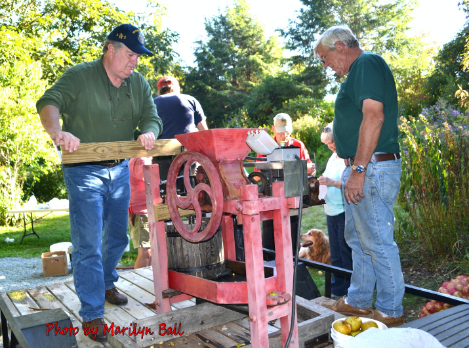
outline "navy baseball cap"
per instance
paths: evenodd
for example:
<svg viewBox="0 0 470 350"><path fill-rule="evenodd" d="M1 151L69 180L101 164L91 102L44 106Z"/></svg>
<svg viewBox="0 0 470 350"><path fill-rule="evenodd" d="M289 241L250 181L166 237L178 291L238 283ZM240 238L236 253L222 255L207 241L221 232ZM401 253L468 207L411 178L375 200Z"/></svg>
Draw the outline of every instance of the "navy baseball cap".
<svg viewBox="0 0 470 350"><path fill-rule="evenodd" d="M123 43L127 47L132 51L139 54L146 54L153 57L153 53L147 49L144 45L144 38L142 34L138 28L130 24L122 24L117 27L109 34L107 38L111 40Z"/></svg>

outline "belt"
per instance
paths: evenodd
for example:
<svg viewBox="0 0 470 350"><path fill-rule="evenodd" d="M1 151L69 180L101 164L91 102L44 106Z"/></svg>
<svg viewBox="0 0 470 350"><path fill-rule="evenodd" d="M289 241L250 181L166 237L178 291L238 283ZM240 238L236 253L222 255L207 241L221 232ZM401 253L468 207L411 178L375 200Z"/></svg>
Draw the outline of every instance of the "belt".
<svg viewBox="0 0 470 350"><path fill-rule="evenodd" d="M114 160L110 160L97 162L85 162L68 164L64 164L64 167L67 168L75 167L79 166L92 165L98 165L111 168L116 166L126 160L127 159L118 159Z"/></svg>
<svg viewBox="0 0 470 350"><path fill-rule="evenodd" d="M381 154L374 154L373 157L375 158L375 162L380 162L384 161L400 159L401 157L400 153L385 153ZM348 158L344 159L344 162L346 166L349 166L354 164L355 157L350 157L352 158Z"/></svg>

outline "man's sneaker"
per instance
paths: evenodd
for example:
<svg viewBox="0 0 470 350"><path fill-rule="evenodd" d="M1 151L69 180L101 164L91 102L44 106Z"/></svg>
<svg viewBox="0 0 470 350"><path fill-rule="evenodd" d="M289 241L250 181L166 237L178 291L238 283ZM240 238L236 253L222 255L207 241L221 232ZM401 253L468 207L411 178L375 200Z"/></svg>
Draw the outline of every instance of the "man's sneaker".
<svg viewBox="0 0 470 350"><path fill-rule="evenodd" d="M399 326L404 324L404 321L403 316L395 318L394 318L390 316L385 316L385 318L381 312L377 310L373 310L373 313L368 317L381 322L384 323L387 327L391 328Z"/></svg>
<svg viewBox="0 0 470 350"><path fill-rule="evenodd" d="M85 334L91 339L102 343L107 342L107 333L106 335L104 331L105 329L105 322L103 318L98 318L88 322L83 322L82 326L82 330L83 328Z"/></svg>
<svg viewBox="0 0 470 350"><path fill-rule="evenodd" d="M122 305L127 304L128 300L126 296L118 292L116 288L115 287L105 291L105 300L114 305Z"/></svg>
<svg viewBox="0 0 470 350"><path fill-rule="evenodd" d="M325 307L332 310L347 316L362 316L371 318L370 316L372 312L371 308L367 308L359 309L352 306L348 304L346 304L345 300L346 296L343 297L336 301L332 300L328 300L321 303L321 306Z"/></svg>

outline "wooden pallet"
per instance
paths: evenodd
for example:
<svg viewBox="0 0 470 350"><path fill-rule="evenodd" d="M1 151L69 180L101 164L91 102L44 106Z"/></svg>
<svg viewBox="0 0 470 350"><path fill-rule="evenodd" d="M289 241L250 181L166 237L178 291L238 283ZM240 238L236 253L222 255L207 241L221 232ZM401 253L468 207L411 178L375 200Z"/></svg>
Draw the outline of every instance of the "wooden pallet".
<svg viewBox="0 0 470 350"><path fill-rule="evenodd" d="M108 343L103 344L90 340L82 331L82 319L78 313L80 305L73 282L58 283L45 286L29 288L22 293L4 293L0 294L12 317L42 312L37 309L61 309L70 317L73 327L78 327L79 331L76 337L78 347L140 347L144 346L159 347L189 347L200 348L249 347L250 341L250 326L247 316L243 311L243 306L239 311L234 311L221 306L208 303L196 305L194 299L182 301L172 305L172 312L159 315L147 305L155 300L154 294L153 273L150 267L120 272L120 278L116 285L120 292L125 294L129 300L128 304L123 306L114 306L105 301L105 311L104 318L109 328L113 324L122 327L129 326L134 322L147 325L154 334L141 339L125 334L108 335ZM315 338L329 333L329 329L334 317L332 313L320 315L315 310L315 306L308 301L298 297L299 338L303 347L306 342L310 342ZM166 323L167 327L181 323L180 333L184 332L183 336L177 335L170 335L160 336L158 326L162 323ZM270 335L270 347L281 347L279 327L274 324L268 326Z"/></svg>

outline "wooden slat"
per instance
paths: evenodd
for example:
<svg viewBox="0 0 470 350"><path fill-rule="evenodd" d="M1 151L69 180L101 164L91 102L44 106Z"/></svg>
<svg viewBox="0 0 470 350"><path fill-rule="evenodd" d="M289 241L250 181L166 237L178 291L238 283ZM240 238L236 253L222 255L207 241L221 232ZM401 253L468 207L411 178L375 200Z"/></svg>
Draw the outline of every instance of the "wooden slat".
<svg viewBox="0 0 470 350"><path fill-rule="evenodd" d="M75 335L78 347L83 348L102 348L105 346L98 342L92 340L86 336L82 330L82 324L65 305L61 302L48 290L44 287L35 287L28 289L28 292L41 308L48 308L52 309L57 308L61 308L70 318L74 327L78 327L79 332ZM61 288L57 284L54 288Z"/></svg>
<svg viewBox="0 0 470 350"><path fill-rule="evenodd" d="M122 278L138 286L153 295L155 295L154 288L154 283L146 278L141 276L142 275L137 274L132 271L127 271L120 273L120 278Z"/></svg>
<svg viewBox="0 0 470 350"><path fill-rule="evenodd" d="M104 316L106 324L110 329L114 321L114 326L124 327L128 327L135 319L120 307L110 304L105 301L105 311ZM108 334L108 344L112 347L136 347L136 344L130 336L126 335L118 334L113 335ZM75 287L73 281L69 281L64 284L73 292L76 292Z"/></svg>
<svg viewBox="0 0 470 350"><path fill-rule="evenodd" d="M250 328L250 323L248 319L249 318L244 318L244 319L232 321L235 323L249 330ZM280 328L275 325L272 325L268 323L268 334L274 333L275 332L279 330Z"/></svg>
<svg viewBox="0 0 470 350"><path fill-rule="evenodd" d="M38 311L31 310L30 307L35 308L40 308L36 303L26 291L23 289L20 290L9 292L7 294L12 303L13 303L20 314L23 315L31 314Z"/></svg>
<svg viewBox="0 0 470 350"><path fill-rule="evenodd" d="M160 204L154 206L155 214L155 220L158 221L163 221L170 220L171 218L169 213L168 206L167 204ZM195 210L183 209L178 208L178 211L181 217L184 217L190 215L195 215Z"/></svg>
<svg viewBox="0 0 470 350"><path fill-rule="evenodd" d="M203 330L193 334L193 336L199 339L199 341L207 346L217 348L228 348L235 347L237 344L233 339L229 338L222 334L213 330L212 328L207 330Z"/></svg>
<svg viewBox="0 0 470 350"><path fill-rule="evenodd" d="M468 319L466 320L461 320L465 322L457 326L455 326L454 330L453 328L451 334L445 334L445 338L444 339L440 339L436 337L441 343L443 346L448 347L455 347L454 344L458 342L460 342L466 339L466 344L468 344L464 347L468 347L469 330L468 327Z"/></svg>
<svg viewBox="0 0 470 350"><path fill-rule="evenodd" d="M242 343L247 344L251 343L251 334L249 330L233 322L230 322L213 327L213 329L217 331L230 338L236 342L237 345Z"/></svg>
<svg viewBox="0 0 470 350"><path fill-rule="evenodd" d="M156 348L209 348L210 346L205 344L191 334L187 335L185 335L182 337L170 340L164 342L160 341L153 346Z"/></svg>
<svg viewBox="0 0 470 350"><path fill-rule="evenodd" d="M244 315L227 309L221 306L209 303L204 303L190 308L185 308L184 311L178 310L165 313L139 321L139 326L150 328L154 333L156 330L158 337L158 330L154 327L163 323L168 327L173 327L176 323L181 331L186 334L193 333L215 326L223 322L228 322L245 317ZM141 340L140 336L135 340L139 346L148 346L155 343L152 339L156 336L146 335ZM167 341L176 337L173 335L160 336L160 341Z"/></svg>
<svg viewBox="0 0 470 350"><path fill-rule="evenodd" d="M83 162L88 162L108 160L132 158L175 155L181 153L181 144L175 139L160 140L156 140L153 149L148 151L142 146L140 141L126 141L112 142L90 143L81 143L77 150L71 153L67 151L62 150L62 163L67 164Z"/></svg>

